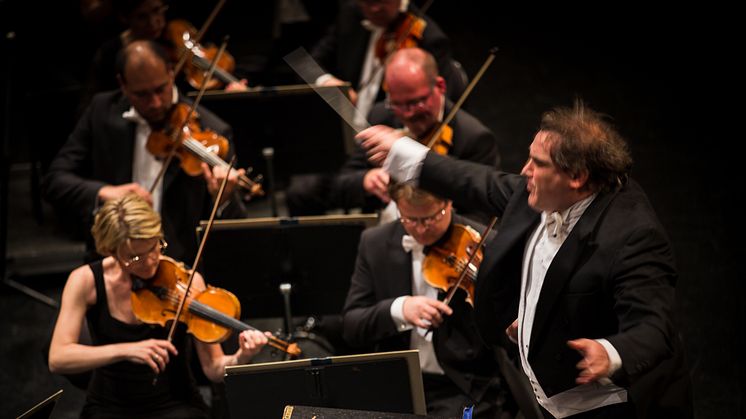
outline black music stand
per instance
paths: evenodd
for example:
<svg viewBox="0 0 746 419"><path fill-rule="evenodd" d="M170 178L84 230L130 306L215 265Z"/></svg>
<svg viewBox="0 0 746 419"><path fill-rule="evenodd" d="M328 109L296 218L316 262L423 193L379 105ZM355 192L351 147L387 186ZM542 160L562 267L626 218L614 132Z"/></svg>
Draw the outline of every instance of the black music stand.
<svg viewBox="0 0 746 419"><path fill-rule="evenodd" d="M402 351L322 358L227 367L225 381L230 417L240 417L281 418L286 405L300 405L400 413L426 414L424 392L417 350Z"/></svg>
<svg viewBox="0 0 746 419"><path fill-rule="evenodd" d="M283 297L279 290L280 284L291 284L293 290L290 299L293 315L310 316L341 313L353 271L360 235L364 229L377 223L377 216L372 214L358 215L314 216L291 218L264 218L215 221L205 246L200 269L208 284L227 289L237 296L241 304L243 317L258 318L284 317L285 314ZM206 224L204 223L196 230L200 240Z"/></svg>
<svg viewBox="0 0 746 419"><path fill-rule="evenodd" d="M319 95L314 89L339 89L346 94L349 86L333 87L313 87L306 85L290 85L286 86L264 87L244 92L207 91L200 102L232 126L239 167L254 167L254 172L269 177L262 150L269 147L274 150L274 173L278 189L285 189L291 175L310 173L332 173L338 170L354 147L353 132L339 116Z"/></svg>

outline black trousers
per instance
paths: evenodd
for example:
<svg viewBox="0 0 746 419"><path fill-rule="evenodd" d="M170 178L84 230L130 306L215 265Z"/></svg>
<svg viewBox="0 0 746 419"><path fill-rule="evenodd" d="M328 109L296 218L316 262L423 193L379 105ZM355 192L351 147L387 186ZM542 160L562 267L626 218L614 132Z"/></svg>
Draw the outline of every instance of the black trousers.
<svg viewBox="0 0 746 419"><path fill-rule="evenodd" d="M499 391L498 387L488 390L482 400L478 403L469 396L461 391L447 376L423 373L423 382L425 393L427 412L428 416L435 416L453 418L461 418L464 407L474 406L473 415L474 418L488 418L492 419L502 417L502 409L499 403Z"/></svg>

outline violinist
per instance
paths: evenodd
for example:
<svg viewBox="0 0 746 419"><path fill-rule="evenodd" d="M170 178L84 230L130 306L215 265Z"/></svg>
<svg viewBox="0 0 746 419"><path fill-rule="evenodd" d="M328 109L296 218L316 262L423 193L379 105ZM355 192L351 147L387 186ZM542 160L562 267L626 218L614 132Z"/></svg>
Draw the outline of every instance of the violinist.
<svg viewBox="0 0 746 419"><path fill-rule="evenodd" d="M166 13L169 7L164 0L113 0L112 4L114 12L124 28L118 35L102 43L95 53L91 64L83 98L81 102L83 106L87 105L95 93L111 90L118 88L116 62L119 51L133 42L145 40L157 42L168 51L174 51L173 42L166 37L166 31L168 24ZM245 80L243 80L238 83L231 83L225 90L246 90ZM169 60L173 61L173 57L169 56ZM183 87L187 87L185 82Z"/></svg>
<svg viewBox="0 0 746 419"><path fill-rule="evenodd" d="M381 89L382 73L381 68L384 64L387 56L399 47L397 38L401 38L401 45L421 47L435 56L445 78L450 81L452 64L452 58L449 39L432 19L426 16L418 17L418 9L410 4L409 0L349 0L341 6L336 22L311 51L311 55L327 73L314 75L317 85L328 86L339 85L348 81L352 86L350 97L362 115L367 115L373 104L382 100L384 96ZM361 125L364 121L355 121Z"/></svg>
<svg viewBox="0 0 746 419"><path fill-rule="evenodd" d="M466 302L464 291L459 288L449 307L439 300L444 294L426 282L422 274L422 266L428 250L449 240L456 224L468 225L481 232L485 227L453 213L451 202L404 183L391 185L390 195L397 204L400 214L399 220L368 229L362 235L350 288L344 307L343 334L346 341L353 347L374 346L377 351L419 349L428 415L459 418L464 406L475 405L476 418L499 418L510 395L504 391L496 364L476 333L473 323L471 306ZM429 327L435 328L433 333L426 333Z"/></svg>
<svg viewBox="0 0 746 419"><path fill-rule="evenodd" d="M398 51L391 56L386 66L385 81L388 90L385 102L375 106L369 116L369 122L403 129L425 142L429 134L436 129L446 113L450 111L452 104L446 97L446 81L438 72L438 66L434 56L421 48L406 48ZM323 175L308 175L294 177L287 191L288 211L293 215L319 214L329 209L362 207L364 211L374 211L382 208L391 201L387 192L389 177L384 171L368 162L364 149L358 147L339 172L330 177ZM492 132L473 116L461 109L444 132L450 134L437 149L456 158L473 161L494 167L498 166L499 159L497 139ZM464 214L475 215L478 220L486 223L489 217L455 201L456 207Z"/></svg>
<svg viewBox="0 0 746 419"><path fill-rule="evenodd" d="M179 323L172 341L166 340L168 328L140 323L135 315L131 301L132 285L135 277L147 281L156 274L162 252L167 242L163 240L160 217L143 198L135 194L129 194L105 203L98 212L92 230L97 249L105 258L74 270L70 275L63 291L60 312L55 325L49 352L49 367L52 373L65 374L94 370L81 417L132 418L208 418L206 407L195 386L189 360L191 345L183 323ZM238 336L239 348L234 354L226 355L219 344L209 344L193 340L205 377L216 383L223 380L225 366L246 363L268 342L266 335L256 331L245 331ZM86 320L93 343L85 345L78 340ZM195 273L193 290L205 289L204 279Z"/></svg>
<svg viewBox="0 0 746 419"><path fill-rule="evenodd" d="M201 219L208 219L221 180L226 176L227 171L218 165L212 169L202 164L202 176L192 176L181 170L178 159L173 159L160 181L155 183L163 162L148 152L146 146L151 133L165 129L171 112L177 104L189 102L174 86L173 75L165 51L153 41L135 41L123 49L118 62L120 90L101 93L95 96L66 142L50 165L44 184L45 197L53 205L83 223L82 228L90 227L93 213L103 203L132 192L144 197L162 217L165 237L169 244L168 255L178 260L195 257L197 247L195 229ZM246 209L235 191L239 177L245 174L243 170L233 171L230 174L219 215L223 218L245 217ZM197 107L197 122L204 128L231 140L231 127L204 108ZM156 183L152 195L149 189Z"/></svg>

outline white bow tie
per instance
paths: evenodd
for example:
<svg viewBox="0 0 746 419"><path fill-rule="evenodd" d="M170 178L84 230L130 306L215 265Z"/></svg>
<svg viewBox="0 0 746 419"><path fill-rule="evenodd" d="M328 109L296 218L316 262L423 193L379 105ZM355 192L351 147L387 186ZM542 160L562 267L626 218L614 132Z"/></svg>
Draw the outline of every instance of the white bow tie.
<svg viewBox="0 0 746 419"><path fill-rule="evenodd" d="M411 235L404 235L402 238L402 246L405 251L409 253L414 250L422 252L424 248L424 246L416 241Z"/></svg>
<svg viewBox="0 0 746 419"><path fill-rule="evenodd" d="M552 238L556 238L561 233L566 233L567 226L565 225L565 221L560 213L556 211L546 215L545 227L548 233Z"/></svg>

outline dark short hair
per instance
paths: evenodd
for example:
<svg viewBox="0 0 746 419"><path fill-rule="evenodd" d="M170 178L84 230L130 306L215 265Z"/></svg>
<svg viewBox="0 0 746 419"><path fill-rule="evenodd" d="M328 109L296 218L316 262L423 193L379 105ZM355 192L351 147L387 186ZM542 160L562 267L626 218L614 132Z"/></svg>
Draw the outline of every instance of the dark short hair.
<svg viewBox="0 0 746 419"><path fill-rule="evenodd" d="M391 179L388 189L389 195L393 201L397 202L401 199L405 199L412 204L416 205L420 205L431 202L438 202L447 201L445 199L419 188L415 187L412 183L406 182L396 182Z"/></svg>
<svg viewBox="0 0 746 419"><path fill-rule="evenodd" d="M153 55L161 61L168 68L171 63L170 58L164 47L157 42L150 40L141 40L136 42L139 44L144 44L145 48L153 53ZM124 71L131 56L133 51L133 43L123 47L118 51L116 59L116 69L117 73L122 80L125 81Z"/></svg>
<svg viewBox="0 0 746 419"><path fill-rule="evenodd" d="M551 146L550 155L553 161L562 171L574 177L584 171L588 173L587 188L594 191L605 191L614 190L625 183L632 164L632 160L626 141L607 120L607 117L590 109L580 100L576 100L573 107L558 107L543 114L539 130L548 132L547 140Z"/></svg>

